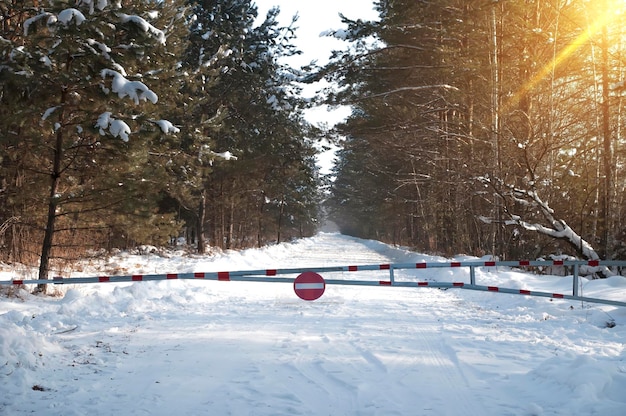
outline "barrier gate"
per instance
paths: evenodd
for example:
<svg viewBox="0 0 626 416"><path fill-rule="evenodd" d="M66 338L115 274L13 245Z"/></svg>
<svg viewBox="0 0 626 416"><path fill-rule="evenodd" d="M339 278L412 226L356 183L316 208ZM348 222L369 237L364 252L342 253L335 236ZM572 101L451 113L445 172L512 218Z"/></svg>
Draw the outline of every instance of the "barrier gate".
<svg viewBox="0 0 626 416"><path fill-rule="evenodd" d="M324 279L324 284L339 285L379 286L417 288L450 288L562 299L575 300L619 306L626 306L626 301L579 296L579 274L581 266L596 267L626 267L626 261L580 260L572 260L528 261L521 261L473 261L451 262L429 262L365 265L334 266L320 267L208 272L102 276L94 277L76 277L70 278L56 277L50 280L27 279L19 279L0 281L0 285L61 284L112 283L183 279L201 280L264 282L295 283L296 277L276 277L280 275L292 275L309 272L320 273L354 272L363 271L388 271L389 280L335 279ZM483 285L478 284L476 280L476 268L489 267L509 267L513 268L546 267L553 266L572 267L572 294L566 294ZM421 269L430 269L433 268L469 268L469 282L438 282L418 280L414 281L397 281L394 275L394 270Z"/></svg>

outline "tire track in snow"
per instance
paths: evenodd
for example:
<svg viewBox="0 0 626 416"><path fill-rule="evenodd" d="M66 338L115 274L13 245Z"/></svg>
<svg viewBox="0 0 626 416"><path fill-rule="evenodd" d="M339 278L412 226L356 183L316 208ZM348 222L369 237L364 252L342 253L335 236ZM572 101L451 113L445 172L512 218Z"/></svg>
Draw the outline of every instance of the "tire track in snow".
<svg viewBox="0 0 626 416"><path fill-rule="evenodd" d="M438 318L456 308L457 297L450 292L428 289L410 292L406 289L366 288L368 292L382 308L378 316L359 316L359 302L369 302L367 295L362 299L346 299L334 313L339 321L354 314L355 323L341 332L326 331L323 336L329 341L324 345L318 345L320 357L347 356L348 363L337 363L331 358L317 358L313 364L303 359L296 359L290 368L296 378L301 377L333 397L343 397L351 409L360 409L354 414L401 414L407 403L411 401L416 415L458 414L471 415L485 415L485 409L476 399L471 384L463 372L454 349L446 344ZM315 266L389 263L406 261L405 252L378 243L355 239L340 235L323 234L297 244L291 253L299 264ZM397 327L394 315L413 315L415 324L409 327ZM401 350L393 346L393 340L397 338L402 346L407 336L413 341L411 350ZM404 290L408 297L407 302L399 302L390 290ZM336 286L333 290L346 297L351 290ZM387 303L384 299L388 296L396 301ZM378 320L373 324L369 325L368 320ZM384 272L378 272L379 276L386 277Z"/></svg>
<svg viewBox="0 0 626 416"><path fill-rule="evenodd" d="M453 351L446 345L439 328L433 325L415 325L415 337L422 355L425 359L429 383L422 387L429 390L433 390L431 386L448 386L445 392L437 391L429 392L440 400L442 408L449 407L449 402L457 402L464 415L471 415L482 416L486 411L476 404L476 398L467 379L459 367L457 358Z"/></svg>
<svg viewBox="0 0 626 416"><path fill-rule="evenodd" d="M389 253L394 252L389 250L389 246L373 241L361 240L338 234L326 234L322 233L314 237L296 242L284 253L276 253L277 260L283 254L283 261L304 267L342 265L374 264L385 263L390 261ZM375 251L372 247L379 248Z"/></svg>

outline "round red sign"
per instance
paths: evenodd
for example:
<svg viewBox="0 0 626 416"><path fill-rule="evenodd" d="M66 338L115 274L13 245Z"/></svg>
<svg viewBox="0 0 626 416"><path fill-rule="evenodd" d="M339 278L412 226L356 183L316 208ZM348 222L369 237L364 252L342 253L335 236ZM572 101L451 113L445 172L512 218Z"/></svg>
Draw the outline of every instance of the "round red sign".
<svg viewBox="0 0 626 416"><path fill-rule="evenodd" d="M294 290L297 296L304 300L310 301L315 300L322 296L325 290L325 282L322 276L314 272L304 272L297 277L294 282Z"/></svg>

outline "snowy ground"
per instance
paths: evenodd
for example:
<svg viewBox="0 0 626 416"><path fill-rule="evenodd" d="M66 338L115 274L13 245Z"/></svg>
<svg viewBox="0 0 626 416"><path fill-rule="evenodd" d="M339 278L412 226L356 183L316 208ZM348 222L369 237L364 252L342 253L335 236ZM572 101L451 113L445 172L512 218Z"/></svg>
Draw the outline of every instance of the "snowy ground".
<svg viewBox="0 0 626 416"><path fill-rule="evenodd" d="M101 415L587 415L626 415L626 309L571 301L452 289L368 287L327 285L325 296L311 303L297 299L290 284L174 280L170 281L58 286L66 295L42 299L21 293L19 298L0 298L0 415ZM294 243L209 257L137 255L123 254L107 260L92 261L73 277L110 274L212 271L442 260L375 243L334 234L323 234ZM571 293L571 278L527 274L505 269L488 268L477 272L478 284ZM626 278L616 277L600 281L584 281L583 295L626 300ZM467 270L430 269L403 273L397 277L467 282ZM8 280L15 275L5 268L0 280ZM327 278L350 278L337 273ZM372 278L386 279L385 271Z"/></svg>

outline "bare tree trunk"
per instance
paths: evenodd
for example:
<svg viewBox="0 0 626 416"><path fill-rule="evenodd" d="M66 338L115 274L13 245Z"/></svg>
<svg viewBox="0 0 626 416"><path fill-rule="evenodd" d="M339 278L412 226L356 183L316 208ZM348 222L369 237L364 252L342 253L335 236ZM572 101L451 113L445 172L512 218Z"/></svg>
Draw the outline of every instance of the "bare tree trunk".
<svg viewBox="0 0 626 416"><path fill-rule="evenodd" d="M496 9L499 3L494 2L492 7L491 22L491 94L491 136L493 152L493 177L500 177L502 162L501 164L500 121L500 104L501 96L500 91L501 87L500 66L500 44L498 40L498 19ZM503 251L502 237L503 233L502 226L502 204L498 196L494 196L495 216L497 220L492 225L492 253L499 256Z"/></svg>
<svg viewBox="0 0 626 416"><path fill-rule="evenodd" d="M280 203L279 214L277 222L277 243L280 244L281 242L281 234L283 221L284 213L284 198L283 196Z"/></svg>
<svg viewBox="0 0 626 416"><path fill-rule="evenodd" d="M235 204L234 197L231 197L230 205L229 210L229 222L228 226L227 237L226 248L229 249L232 247L234 239L234 232L235 210Z"/></svg>
<svg viewBox="0 0 626 416"><path fill-rule="evenodd" d="M59 202L59 197L58 193L62 170L61 164L63 157L63 128L58 128L56 132L56 136L53 161L53 168L50 177L51 177L46 225L42 246L38 276L38 280L47 280L50 267L50 260L57 216L56 213ZM64 113L63 104L65 101L65 90L61 95L61 105L59 111L59 123L63 125ZM37 285L36 293L46 294L47 289L47 285L43 283Z"/></svg>
<svg viewBox="0 0 626 416"><path fill-rule="evenodd" d="M263 237L263 214L265 202L265 195L263 192L261 196L262 198L259 207L257 222L257 245L260 249L262 247Z"/></svg>
<svg viewBox="0 0 626 416"><path fill-rule="evenodd" d="M206 244L204 232L204 225L206 217L206 191L207 190L203 189L201 195L200 202L198 210L197 235L197 250L199 254L205 253L206 249Z"/></svg>
<svg viewBox="0 0 626 416"><path fill-rule="evenodd" d="M611 206L612 202L613 177L611 132L610 123L609 82L609 49L608 28L603 24L601 32L601 72L602 94L601 112L602 120L602 140L603 144L602 151L602 174L600 177L600 204L599 227L600 247L601 255L606 258L610 253Z"/></svg>
<svg viewBox="0 0 626 416"><path fill-rule="evenodd" d="M623 157L619 152L622 133L622 116L624 101L622 94L616 94L614 109L616 118L615 125L615 132L613 136L613 159L611 163L615 168L612 193L613 197L613 206L610 208L613 213L613 229L618 231L623 229L623 215L624 207L620 202L622 193L624 195L624 182L621 178L623 177L623 169L618 167L623 165ZM624 58L622 49L624 46L622 40L624 33L623 25L620 25L618 31L615 35L617 42L617 51L614 59L617 61L616 74L617 79L621 80L625 78L624 73Z"/></svg>

